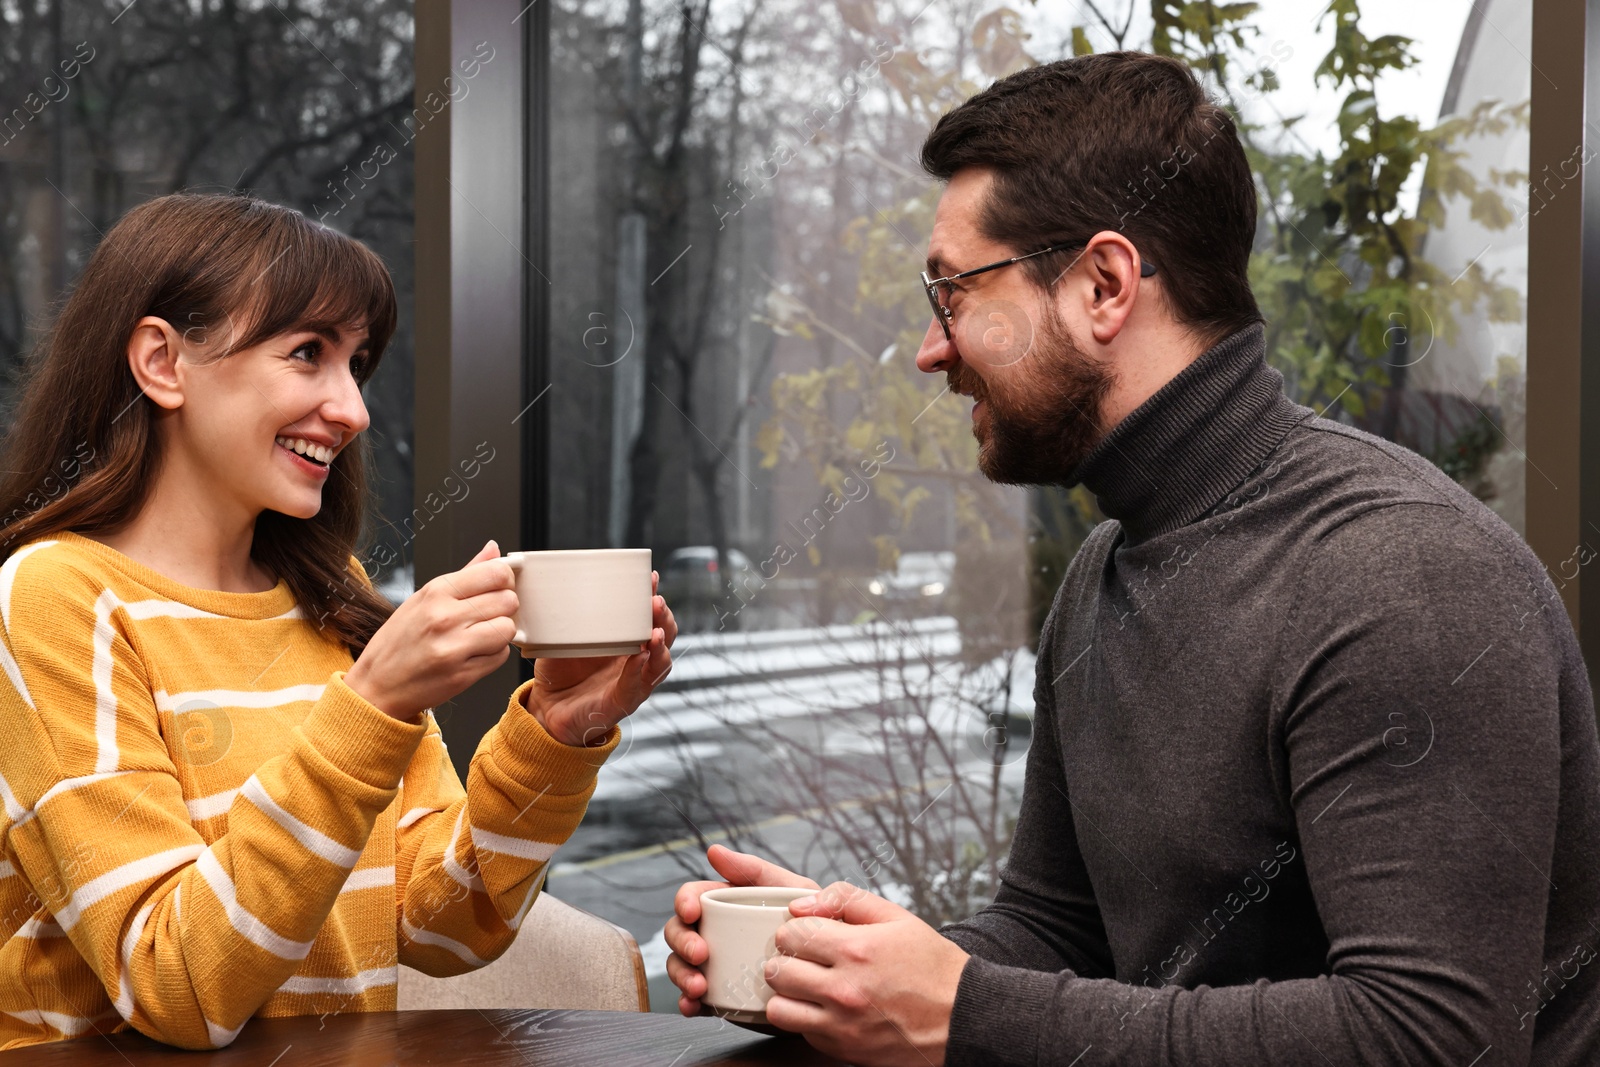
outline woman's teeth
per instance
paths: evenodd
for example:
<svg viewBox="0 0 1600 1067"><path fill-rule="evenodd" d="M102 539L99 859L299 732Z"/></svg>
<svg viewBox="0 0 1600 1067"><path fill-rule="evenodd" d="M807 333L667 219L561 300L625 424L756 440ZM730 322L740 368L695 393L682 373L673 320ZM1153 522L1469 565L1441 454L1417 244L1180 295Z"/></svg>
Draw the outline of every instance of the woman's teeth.
<svg viewBox="0 0 1600 1067"><path fill-rule="evenodd" d="M328 464L335 454L333 450L324 446L300 438L289 438L280 436L274 439L278 445L295 452L324 465Z"/></svg>

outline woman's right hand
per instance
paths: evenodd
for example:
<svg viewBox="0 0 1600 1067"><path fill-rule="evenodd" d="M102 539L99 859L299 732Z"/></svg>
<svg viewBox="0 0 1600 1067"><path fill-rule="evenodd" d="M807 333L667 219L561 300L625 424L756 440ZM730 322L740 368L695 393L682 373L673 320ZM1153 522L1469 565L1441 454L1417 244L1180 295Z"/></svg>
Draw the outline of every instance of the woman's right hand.
<svg viewBox="0 0 1600 1067"><path fill-rule="evenodd" d="M701 915L701 895L711 890L736 885L820 889L815 881L752 855L737 852L721 845L712 845L706 854L710 863L728 881L701 881L685 883L675 895L675 914L665 925L663 936L672 953L667 960L668 977L680 990L679 1011L686 1016L698 1015L708 988L701 968L708 956L707 945L695 929Z"/></svg>
<svg viewBox="0 0 1600 1067"><path fill-rule="evenodd" d="M504 663L510 654L509 642L515 631L514 616L519 604L511 566L502 560L497 544L492 539L463 569L435 577L402 602L374 635L343 680L360 697L397 719L414 723L425 710L448 701Z"/></svg>

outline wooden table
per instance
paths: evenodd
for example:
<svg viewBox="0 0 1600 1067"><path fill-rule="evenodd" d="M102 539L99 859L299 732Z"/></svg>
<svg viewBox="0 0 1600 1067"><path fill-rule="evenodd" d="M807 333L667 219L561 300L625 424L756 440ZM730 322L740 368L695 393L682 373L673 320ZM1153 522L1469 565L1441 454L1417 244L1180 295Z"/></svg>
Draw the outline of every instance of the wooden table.
<svg viewBox="0 0 1600 1067"><path fill-rule="evenodd" d="M826 1067L837 1063L795 1036L767 1037L719 1020L644 1013L561 1010L493 1010L414 1011L252 1019L229 1047L209 1052L189 1052L163 1045L133 1031L34 1045L0 1054L0 1065L130 1065L134 1067L225 1065L232 1067L389 1067L393 1065L470 1064L474 1067L645 1067L742 1067L758 1065Z"/></svg>

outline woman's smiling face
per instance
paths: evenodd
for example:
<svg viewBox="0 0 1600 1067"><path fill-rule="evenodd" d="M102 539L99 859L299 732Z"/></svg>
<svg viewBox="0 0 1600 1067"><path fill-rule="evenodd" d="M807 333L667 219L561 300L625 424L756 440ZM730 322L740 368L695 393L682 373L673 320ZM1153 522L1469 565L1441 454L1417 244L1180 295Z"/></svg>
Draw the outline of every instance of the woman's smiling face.
<svg viewBox="0 0 1600 1067"><path fill-rule="evenodd" d="M360 389L367 356L365 331L357 327L340 330L288 332L223 357L185 350L179 364L182 405L163 413L169 425L165 447L181 451L183 463L253 516L267 509L303 519L315 516L322 506L322 489L340 453L371 423Z"/></svg>

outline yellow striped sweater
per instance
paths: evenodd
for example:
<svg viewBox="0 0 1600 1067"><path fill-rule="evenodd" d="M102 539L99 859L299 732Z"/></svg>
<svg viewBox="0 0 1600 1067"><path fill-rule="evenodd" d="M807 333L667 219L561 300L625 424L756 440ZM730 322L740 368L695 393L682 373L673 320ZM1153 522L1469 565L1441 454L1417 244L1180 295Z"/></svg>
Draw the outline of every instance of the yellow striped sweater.
<svg viewBox="0 0 1600 1067"><path fill-rule="evenodd" d="M0 1048L132 1027L161 1041L194 1049L228 1044L252 1015L292 1015L395 1009L397 961L434 975L461 973L491 961L507 948L541 888L552 854L578 824L619 731L587 751L554 742L523 705L527 685L513 693L506 714L478 745L464 790L430 711L416 726L396 721L355 694L342 680L351 656L303 616L286 584L262 593L231 593L186 587L89 538L64 532L23 546L0 566L0 740L0 787L5 829L0 868Z"/></svg>

